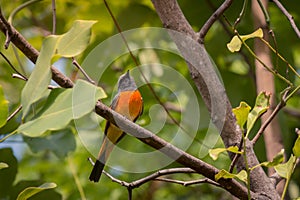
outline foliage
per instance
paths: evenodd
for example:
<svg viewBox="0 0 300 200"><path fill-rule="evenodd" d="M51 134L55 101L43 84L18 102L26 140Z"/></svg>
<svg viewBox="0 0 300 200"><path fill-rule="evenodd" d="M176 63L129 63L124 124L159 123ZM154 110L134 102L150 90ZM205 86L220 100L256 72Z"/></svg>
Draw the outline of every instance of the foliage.
<svg viewBox="0 0 300 200"><path fill-rule="evenodd" d="M4 60L0 58L0 139L13 132L13 136L0 143L0 199L16 199L43 190L29 199L96 199L100 194L105 199L127 199L127 190L103 176L100 183L94 184L87 180L92 166L87 160L92 150L87 151L76 131L76 123L84 124L86 140L93 140L92 135L102 135L104 128L103 119L92 114L95 103L99 98L108 106L112 98L103 99L107 96L113 98L115 85L120 74L127 69L132 69L135 65L129 55L123 55L112 63L98 82L101 88L79 79L72 89L55 88L50 91L48 85L56 86L51 80L50 65L59 66L59 70L72 79L84 78L72 64L70 57L75 57L80 64L94 47L117 32L112 19L102 1L92 2L80 2L66 0L56 1L57 21L56 36L45 36L52 32L52 16L51 1L38 1L22 9L11 19L14 27L23 34L30 43L41 52L35 67L20 51L17 59L12 48L4 50L5 35L0 34L0 49L18 70L30 78L26 83L21 80L10 78L14 72ZM206 46L219 71L232 105L241 105L233 111L241 128L247 130L247 137L259 130L258 118L268 109L269 95L262 92L257 98L253 76L253 57L247 52L238 36L227 35L219 22L215 23L208 33L205 39ZM187 150L191 155L200 156L200 149L204 148L212 157L207 156L200 158L222 170L217 178L237 178L247 183L247 174L244 170L239 173L230 173L225 170L231 164L226 151L240 154L244 153L236 147L225 148L219 139L214 147L201 143L204 138L218 136L215 130L209 126L210 117L198 93L201 120L195 139ZM152 181L133 191L133 200L145 197L149 199L197 199L200 195L205 199L217 199L229 195L222 190L207 184L201 184L189 187ZM295 161L299 154L299 137L292 133L299 124L299 119L292 116L287 112L280 112L279 116L287 155L290 159L282 164L283 153L270 162L261 162L264 167L275 167L278 173L299 187L299 168L295 168ZM161 27L161 23L151 2L145 0L135 1L110 1L110 6L123 30L147 26ZM269 10L271 18L271 26L276 28L276 45L281 55L293 66L300 66L300 48L299 41L285 18L272 3ZM134 52L141 63L148 63L147 59L170 66L184 76L196 91L184 60L175 54L156 49L154 50L144 49ZM198 31L213 12L211 5L220 3L212 1L195 1L190 3L179 1L180 6L194 29ZM140 90L144 100L144 114L136 123L146 127L151 123L152 119L166 116L161 107L152 107L158 103L147 86L142 86ZM126 173L122 171L122 164L130 164L127 159L122 158L122 154L118 154L112 164L115 169L107 168L108 171L120 180L132 181L146 176L152 172ZM127 149L133 152L149 152L153 150L130 136L126 136L119 144L120 148ZM178 127L171 121L160 130L160 123L154 125L152 131L161 130L157 134L168 141L172 140ZM254 32L249 9L238 28L243 41L254 36L245 34ZM170 89L155 85L155 90L163 102L171 102L174 109L179 105L177 97L173 95ZM299 79L287 69L286 64L275 55L276 70L287 77L294 85L299 85ZM5 0L1 2L1 10L7 17L25 1L9 1ZM227 20L234 23L243 2L235 1L225 13ZM285 5L299 24L298 2L288 1ZM300 98L297 94L292 96L287 103L287 108L300 110ZM241 54L229 52L226 45L231 39L235 42L233 51L242 50L247 57L252 59L248 62L244 61ZM196 174L183 175L169 175L173 178L187 181L202 178ZM276 83L276 99L281 100L280 92L286 87L286 83L277 78ZM266 160L264 146L258 144L255 149L260 160ZM15 111L22 102L24 112L7 121L8 115ZM181 121L180 113L175 109L170 111L176 120ZM180 98L187 102L189 95L182 93ZM72 110L74 103L78 106L75 115ZM173 161L167 167L179 167ZM162 156L157 162L163 162L166 158ZM254 37L261 37L259 32L255 32ZM248 45L252 48L252 40L247 41ZM109 49L102 54L109 56ZM98 93L91 98L90 93ZM63 113L58 112L63 108L65 109ZM152 40L144 38L145 42ZM249 105L254 105L252 111ZM88 72L91 77L93 72Z"/></svg>

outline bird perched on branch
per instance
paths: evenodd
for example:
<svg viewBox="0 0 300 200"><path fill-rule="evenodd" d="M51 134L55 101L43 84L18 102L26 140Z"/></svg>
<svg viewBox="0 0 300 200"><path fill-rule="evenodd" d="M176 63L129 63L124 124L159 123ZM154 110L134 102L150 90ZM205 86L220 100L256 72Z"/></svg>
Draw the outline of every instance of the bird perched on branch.
<svg viewBox="0 0 300 200"><path fill-rule="evenodd" d="M143 102L142 97L140 93L137 88L136 84L134 80L130 75L129 70L125 74L121 75L118 81L118 92L114 98L110 107L117 112L134 122L136 121L138 117L142 114L143 108ZM115 145L122 139L125 134L123 131L113 124L107 121L104 133L105 134L103 140L97 159L95 163L92 171L89 177L90 181L98 182L101 176L102 172L107 160Z"/></svg>

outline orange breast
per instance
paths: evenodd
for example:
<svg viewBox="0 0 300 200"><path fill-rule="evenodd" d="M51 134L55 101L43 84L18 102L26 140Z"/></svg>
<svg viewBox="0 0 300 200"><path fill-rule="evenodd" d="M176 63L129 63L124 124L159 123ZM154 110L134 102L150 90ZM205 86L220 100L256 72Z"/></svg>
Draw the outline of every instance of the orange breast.
<svg viewBox="0 0 300 200"><path fill-rule="evenodd" d="M115 108L115 111L125 116L132 121L133 121L140 115L142 111L143 103L141 95L139 91L137 90L135 91L125 91L120 93L119 99Z"/></svg>

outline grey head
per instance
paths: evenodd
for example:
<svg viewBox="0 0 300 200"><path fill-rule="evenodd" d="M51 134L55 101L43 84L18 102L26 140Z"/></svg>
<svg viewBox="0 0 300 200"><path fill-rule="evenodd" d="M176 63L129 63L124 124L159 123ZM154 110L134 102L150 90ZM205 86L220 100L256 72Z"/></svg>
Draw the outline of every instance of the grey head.
<svg viewBox="0 0 300 200"><path fill-rule="evenodd" d="M136 84L134 80L130 75L129 70L125 73L126 74L121 75L118 81L118 92L125 91L133 91L137 89L137 88Z"/></svg>

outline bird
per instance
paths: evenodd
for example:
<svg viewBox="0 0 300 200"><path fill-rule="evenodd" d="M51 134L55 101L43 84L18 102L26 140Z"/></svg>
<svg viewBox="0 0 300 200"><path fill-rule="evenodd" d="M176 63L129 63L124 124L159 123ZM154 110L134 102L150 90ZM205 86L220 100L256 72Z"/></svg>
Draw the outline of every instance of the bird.
<svg viewBox="0 0 300 200"><path fill-rule="evenodd" d="M134 122L136 121L143 111L143 100L141 95L134 80L130 75L129 69L125 74L121 75L118 80L118 91L112 101L110 108ZM107 160L115 145L127 134L124 132L115 125L108 121L107 120L105 128L104 136L97 159L94 165L91 173L88 180L95 182L99 182L102 172Z"/></svg>

